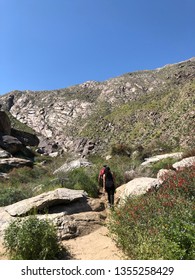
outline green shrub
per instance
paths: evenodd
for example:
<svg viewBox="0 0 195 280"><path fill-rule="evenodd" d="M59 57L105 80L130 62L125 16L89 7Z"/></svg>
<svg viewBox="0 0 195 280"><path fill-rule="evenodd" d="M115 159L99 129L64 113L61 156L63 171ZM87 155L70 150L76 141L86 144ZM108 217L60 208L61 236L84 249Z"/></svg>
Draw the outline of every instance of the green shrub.
<svg viewBox="0 0 195 280"><path fill-rule="evenodd" d="M7 187L9 188L0 188L0 208L1 206L5 206L11 204L12 204L19 201L27 198L31 196L31 192L26 190L25 192L23 189L17 188Z"/></svg>
<svg viewBox="0 0 195 280"><path fill-rule="evenodd" d="M175 175L170 176L162 185L158 190L152 190L141 196L128 198L125 204L117 208L112 212L109 226L111 232L115 237L118 243L130 259L174 259L178 260L195 259L195 210L194 206L195 192L195 166L192 167L177 171Z"/></svg>
<svg viewBox="0 0 195 280"><path fill-rule="evenodd" d="M64 183L64 187L72 189L82 190L86 191L89 196L93 197L97 197L98 195L98 191L97 174L91 172L91 174L89 174L86 172L88 171L83 168L78 168L67 173L66 175L66 179Z"/></svg>
<svg viewBox="0 0 195 280"><path fill-rule="evenodd" d="M182 158L192 157L195 156L195 148L191 148L193 149L189 149L185 151L184 152Z"/></svg>
<svg viewBox="0 0 195 280"><path fill-rule="evenodd" d="M48 175L46 169L39 167L34 166L36 167L32 168L26 167L15 169L13 169L9 174L10 178L9 180L10 184L14 185L18 185L30 183L39 179L47 175Z"/></svg>
<svg viewBox="0 0 195 280"><path fill-rule="evenodd" d="M4 245L10 255L11 259L32 260L49 260L58 259L61 255L62 249L58 242L56 230L53 225L46 220L40 220L34 216L31 216L23 220L19 219L12 221L5 231L4 240Z"/></svg>
<svg viewBox="0 0 195 280"><path fill-rule="evenodd" d="M119 144L112 145L111 150L111 155L123 155L130 156L132 152L132 148L125 144L117 143Z"/></svg>
<svg viewBox="0 0 195 280"><path fill-rule="evenodd" d="M177 160L178 159L171 158L168 158L164 159L152 164L151 171L153 172L153 176L156 176L159 170L162 169L173 169L172 166Z"/></svg>

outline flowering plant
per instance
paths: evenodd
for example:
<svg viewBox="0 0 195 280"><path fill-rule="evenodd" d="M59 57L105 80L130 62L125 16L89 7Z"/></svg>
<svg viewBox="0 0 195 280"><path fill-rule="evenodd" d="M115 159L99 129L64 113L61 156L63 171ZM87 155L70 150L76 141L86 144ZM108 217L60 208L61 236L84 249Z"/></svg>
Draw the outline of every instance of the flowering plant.
<svg viewBox="0 0 195 280"><path fill-rule="evenodd" d="M195 164L194 166L178 170L174 175L171 175L165 179L159 189L151 189L146 194L136 197L131 197L127 198L125 204L112 212L109 227L118 244L119 244L130 259L195 259L195 208L194 204L195 194Z"/></svg>

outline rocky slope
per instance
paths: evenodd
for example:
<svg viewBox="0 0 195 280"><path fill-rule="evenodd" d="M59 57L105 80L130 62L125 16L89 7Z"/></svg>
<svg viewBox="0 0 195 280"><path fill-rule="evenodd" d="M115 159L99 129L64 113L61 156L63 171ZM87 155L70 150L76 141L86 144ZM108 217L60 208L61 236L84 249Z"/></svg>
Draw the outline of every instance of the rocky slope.
<svg viewBox="0 0 195 280"><path fill-rule="evenodd" d="M194 143L194 132L195 128L194 124L195 112L194 108L195 84L195 58L172 65L168 65L158 69L147 71L141 71L130 73L102 82L91 81L63 89L48 91L14 91L0 97L0 103L4 109L10 112L16 119L34 129L40 137L50 139L51 143L67 151L73 151L85 156L89 153L103 151L108 152L112 145L119 143L134 146L142 145L152 148L167 149L171 150L175 147L191 148ZM44 144L40 142L40 147L44 148Z"/></svg>
<svg viewBox="0 0 195 280"><path fill-rule="evenodd" d="M7 178L7 174L5 173L14 168L20 168L18 167L28 166L32 167L35 154L29 146L38 146L39 142L38 137L34 134L25 131L17 130L16 128L12 128L11 121L9 117L5 111L0 111L0 177Z"/></svg>

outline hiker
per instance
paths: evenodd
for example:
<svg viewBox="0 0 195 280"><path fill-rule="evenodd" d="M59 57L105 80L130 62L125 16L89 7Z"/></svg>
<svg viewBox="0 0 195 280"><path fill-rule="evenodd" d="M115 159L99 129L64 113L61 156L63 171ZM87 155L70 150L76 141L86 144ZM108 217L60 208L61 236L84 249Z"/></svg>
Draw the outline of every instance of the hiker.
<svg viewBox="0 0 195 280"><path fill-rule="evenodd" d="M113 173L111 172L109 167L107 166L105 169L103 177L103 189L106 193L107 191L108 197L108 203L109 207L115 206L114 205L114 201L115 185L115 181Z"/></svg>
<svg viewBox="0 0 195 280"><path fill-rule="evenodd" d="M107 165L103 165L103 167L100 171L98 177L98 182L99 188L103 188L103 176L105 169Z"/></svg>

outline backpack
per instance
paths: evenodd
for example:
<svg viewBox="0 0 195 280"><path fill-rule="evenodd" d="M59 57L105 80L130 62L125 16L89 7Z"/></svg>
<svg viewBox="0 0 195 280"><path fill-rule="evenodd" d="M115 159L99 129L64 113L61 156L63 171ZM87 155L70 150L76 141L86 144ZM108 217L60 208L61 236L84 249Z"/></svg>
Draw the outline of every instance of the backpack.
<svg viewBox="0 0 195 280"><path fill-rule="evenodd" d="M108 190L115 189L114 180L112 173L108 173L106 176L106 190Z"/></svg>
<svg viewBox="0 0 195 280"><path fill-rule="evenodd" d="M101 169L100 172L100 176L103 177L105 171L105 167Z"/></svg>
<svg viewBox="0 0 195 280"><path fill-rule="evenodd" d="M102 187L103 187L103 176L105 171L105 167L101 169L99 175L99 186Z"/></svg>

